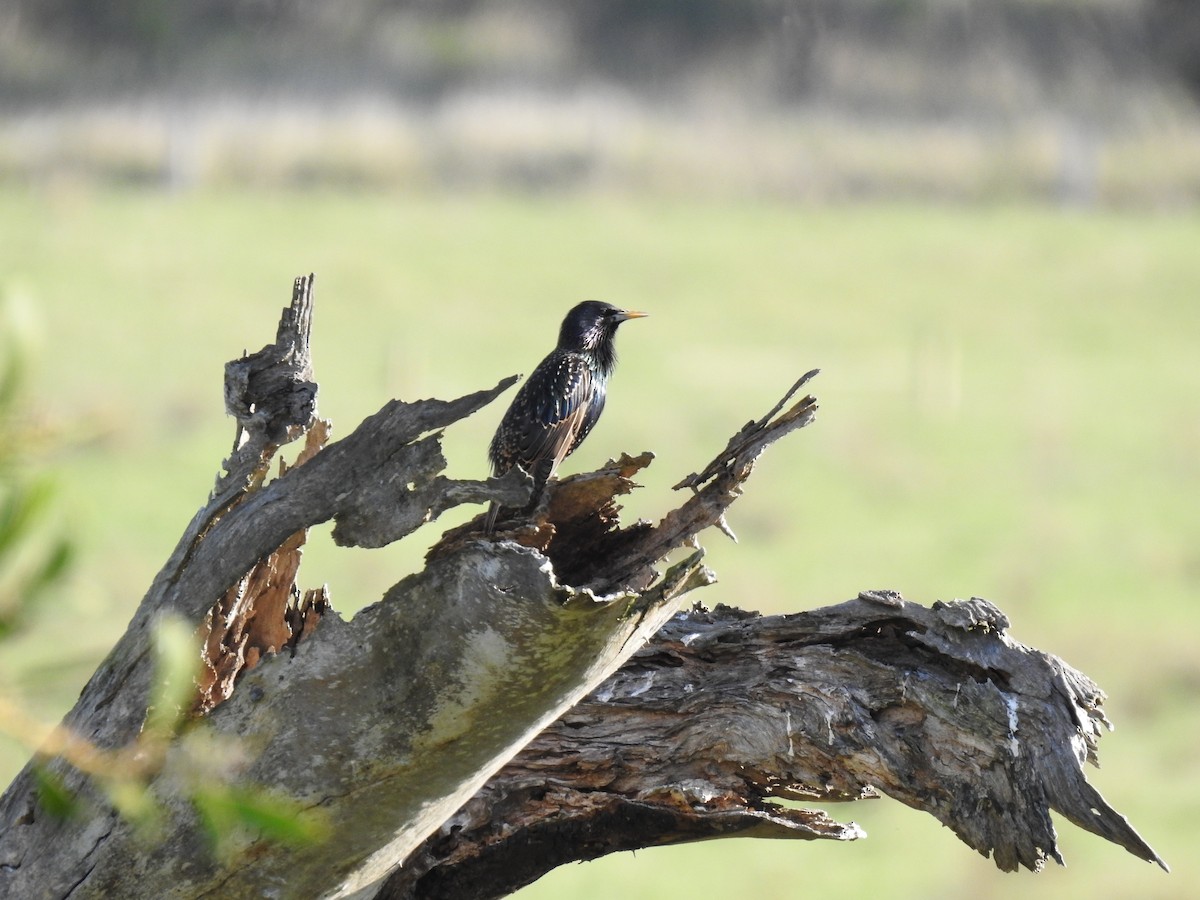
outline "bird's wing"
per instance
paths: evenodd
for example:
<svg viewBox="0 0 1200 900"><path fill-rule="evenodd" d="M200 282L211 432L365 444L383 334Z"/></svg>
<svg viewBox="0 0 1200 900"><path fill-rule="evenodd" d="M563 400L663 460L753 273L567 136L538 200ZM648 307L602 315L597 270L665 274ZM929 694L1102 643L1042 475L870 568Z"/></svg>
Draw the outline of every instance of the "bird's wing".
<svg viewBox="0 0 1200 900"><path fill-rule="evenodd" d="M564 355L540 365L521 390L525 397L518 397L514 407L525 401L527 414L520 431L513 435L516 460L537 477L543 472L549 478L591 427L599 413L594 407L594 376L591 368L578 356Z"/></svg>

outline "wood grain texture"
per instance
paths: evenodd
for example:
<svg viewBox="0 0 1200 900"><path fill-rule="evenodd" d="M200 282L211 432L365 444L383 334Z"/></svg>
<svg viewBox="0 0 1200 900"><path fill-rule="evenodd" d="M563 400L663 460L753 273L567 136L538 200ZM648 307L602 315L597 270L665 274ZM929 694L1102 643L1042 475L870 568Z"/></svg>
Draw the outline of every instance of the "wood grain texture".
<svg viewBox="0 0 1200 900"><path fill-rule="evenodd" d="M303 462L267 482L267 470L282 442L310 434L318 425L308 343L312 319L312 277L298 279L273 345L226 366L226 404L238 423L234 449L221 479L140 605L127 631L88 685L66 721L72 732L100 747L134 747L146 715L152 675L149 648L155 618L168 611L196 623L225 618L232 630L210 630L206 650L219 665L207 698L197 705L211 714L184 731L155 766L148 783L160 807L159 830L152 842L112 810L98 786L57 758L44 763L87 812L57 820L40 809L32 767L27 767L0 800L0 894L42 897L152 897L369 896L418 845L529 740L620 666L678 609L686 593L713 580L698 549L660 575L654 565L721 517L762 449L789 430L766 425L754 449L721 469L724 491L682 522L621 530L613 501L650 455L554 486L526 531L549 538L542 547L486 536L473 522L439 545L423 571L400 581L381 601L344 623L330 610L317 620L292 621L296 566L305 528L332 519L334 540L343 545L381 547L433 521L445 510L465 502L528 502L531 484L525 475L474 482L445 478L440 431L490 402L516 380L454 400L390 401L339 442L314 441ZM329 826L327 840L300 850L265 841L252 832L226 836L223 857L215 858L194 803L197 733L217 747L237 747L218 774L225 784L281 794L307 809L319 809ZM628 573L576 587L559 574L604 573L617 559ZM244 663L273 647L283 650L252 668ZM811 421L816 402L809 397L802 425ZM575 537L593 537L582 554Z"/></svg>
<svg viewBox="0 0 1200 900"><path fill-rule="evenodd" d="M97 748L137 748L152 684L151 640L156 619L168 611L198 625L207 617L214 673L203 718L181 732L151 769L148 784L160 809L159 829L149 837L118 816L96 783L57 757L43 764L78 800L78 816L54 819L41 807L29 765L0 798L0 897L392 897L499 895L561 863L623 849L733 834L849 840L861 833L820 811L778 808L769 799L853 800L881 790L936 816L1005 870L1057 858L1050 808L1149 860L1157 856L1081 776L1104 722L1099 689L1060 661L1011 641L1003 615L984 600L922 608L887 592L867 592L849 604L778 618L727 610L679 617L646 647L694 589L712 582L696 535L724 521L766 447L815 420L816 398L794 398L816 373L804 375L766 416L747 423L702 471L679 482L687 498L655 523L620 524L617 502L654 455L622 456L599 470L551 483L528 517L485 535L482 515L441 537L425 564L348 622L331 610L297 617L295 573L305 529L331 519L340 545L383 547L463 503L528 504L533 481L518 470L484 482L449 479L440 432L498 397L516 378L454 400L390 401L340 441L313 440L305 462L267 480L281 444L321 430L309 346L313 297L311 277L297 279L274 343L226 366L226 405L237 420L235 446L221 477L64 724ZM193 801L198 769L227 786L269 790L325 817L328 838L303 849L270 842L251 830L226 836L223 856L215 856ZM692 550L661 573L669 553Z"/></svg>
<svg viewBox="0 0 1200 900"><path fill-rule="evenodd" d="M850 840L864 836L854 823L839 824L821 809L781 807L773 799L844 802L886 794L934 816L1001 869L1040 869L1049 858L1060 861L1050 810L1151 862L1166 864L1086 780L1083 769L1107 725L1097 685L1059 659L1013 641L1002 613L980 598L925 608L892 592L872 591L844 604L791 615L765 617L732 608L680 613L617 673L533 741L430 838L378 895L385 900L504 896L557 866L620 851L726 836Z"/></svg>

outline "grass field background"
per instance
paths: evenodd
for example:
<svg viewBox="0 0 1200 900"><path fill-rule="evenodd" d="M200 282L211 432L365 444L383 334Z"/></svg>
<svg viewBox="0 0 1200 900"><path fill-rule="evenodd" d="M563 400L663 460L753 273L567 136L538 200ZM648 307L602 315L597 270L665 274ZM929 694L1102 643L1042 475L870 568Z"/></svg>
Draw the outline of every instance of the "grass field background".
<svg viewBox="0 0 1200 900"><path fill-rule="evenodd" d="M61 509L81 548L72 579L32 628L0 649L0 686L49 719L62 715L117 636L208 489L234 434L221 403L222 363L270 341L295 274L317 273L314 355L322 411L341 436L390 398L454 397L530 369L551 346L563 312L579 299L598 298L652 313L620 331L620 365L603 422L565 470L585 470L622 451L658 454L627 512L653 518L677 502L669 486L704 464L745 421L763 414L801 373L817 366L818 422L769 451L730 517L739 545L714 532L704 539L721 582L696 597L775 613L835 603L868 588L893 588L920 602L983 595L1009 614L1015 639L1060 655L1101 683L1118 730L1102 742L1093 781L1176 869L1170 877L1061 821L1067 869L1003 876L931 819L886 800L832 809L864 826L870 839L849 846L732 841L630 854L556 871L521 896L587 898L883 896L894 897L1190 897L1200 891L1194 846L1200 834L1200 666L1194 650L1200 630L1200 221L1194 213L1074 212L1031 206L856 205L813 208L754 201L645 200L618 193L518 197L494 194L100 190L63 182L43 190L0 189L0 290L14 317L31 321L41 340L33 378L35 412L60 433L61 449L45 464L59 474ZM336 608L349 615L412 569L441 529L439 523L384 551L343 551L317 533L301 574L302 584L329 583ZM505 398L445 435L451 476L478 477ZM20 747L0 745L5 781L25 759Z"/></svg>

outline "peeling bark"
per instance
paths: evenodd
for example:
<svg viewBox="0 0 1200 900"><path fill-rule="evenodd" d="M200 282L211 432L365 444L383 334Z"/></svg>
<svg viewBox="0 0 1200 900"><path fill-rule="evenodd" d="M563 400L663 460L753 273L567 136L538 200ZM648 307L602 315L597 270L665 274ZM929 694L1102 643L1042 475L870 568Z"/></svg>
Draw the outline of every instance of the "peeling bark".
<svg viewBox="0 0 1200 900"><path fill-rule="evenodd" d="M706 468L679 483L691 496L656 524L619 525L617 500L653 457L647 452L550 485L533 514L493 535L483 534L483 516L443 535L425 565L347 623L294 580L307 527L330 520L341 545L385 546L463 503L527 504L532 482L518 470L485 482L449 480L440 446L441 430L484 407L515 380L454 400L393 401L333 444L317 416L311 357L312 276L297 280L274 343L226 366L226 405L239 424L227 469L64 724L100 748L129 747L144 725L152 676L148 643L156 617L170 611L198 624L205 667L196 706L204 714L173 741L149 782L162 811L159 834L149 841L114 813L95 783L59 758L42 762L86 806L86 815L55 820L40 807L30 766L0 798L0 895L22 897L260 897L463 896L455 891L507 890L538 876L551 864L619 849L736 833L850 839L860 834L819 811L780 810L768 797L852 799L878 788L935 815L1006 869L1057 857L1047 811L1051 806L1150 860L1157 857L1081 778L1082 757L1093 759L1100 694L1083 676L1006 638L1001 614L983 603L926 610L880 592L852 605L774 620L727 612L683 618L616 673L677 612L689 591L712 582L695 536L724 520L766 446L815 419L815 398L792 399L816 372L803 376L768 415L745 425ZM198 747L238 748L214 768L227 783L269 789L325 816L329 838L298 850L253 833L229 835L217 859L192 802ZM308 448L295 465L266 480L280 446L307 434ZM948 772L929 768L930 748L954 748ZM694 551L660 575L665 556L690 544Z"/></svg>
<svg viewBox="0 0 1200 900"><path fill-rule="evenodd" d="M854 823L839 824L820 809L780 807L773 799L846 802L886 795L933 815L1002 870L1040 869L1049 858L1062 863L1049 811L1166 868L1154 851L1084 778L1083 764L1094 760L1097 742L1107 723L1098 686L1062 661L1013 641L1002 613L981 599L922 607L891 592L871 591L838 606L771 618L730 608L679 614L620 670L533 741L428 839L378 896L383 900L504 896L563 863L595 858L611 852L728 836L852 840L865 836Z"/></svg>
<svg viewBox="0 0 1200 900"><path fill-rule="evenodd" d="M63 723L72 733L104 750L131 746L145 722L152 677L150 643L156 618L167 611L199 624L214 605L289 541L308 527L334 518L336 535L342 542L379 547L414 530L456 504L519 496L528 489L517 483L454 482L439 474L445 465L439 446L440 430L483 407L516 381L515 377L458 400L391 401L351 433L265 485L261 482L282 442L304 436L317 422L309 346L312 318L312 277L297 279L273 345L227 365L226 402L238 423L234 450L207 504L198 512L135 613L128 629L91 679ZM105 860L129 851L129 826L117 816L95 783L57 758L45 766L90 813L86 821L50 819L39 807L33 767L28 765L0 799L0 896L87 896L105 868ZM194 841L174 834L164 843L182 862L213 857L194 826ZM177 806L195 822L195 815L170 776L172 760L168 758L160 784L164 803ZM153 896L152 881L129 880L124 896ZM267 624L263 608L239 614L260 619L255 629L265 633L288 623ZM308 769L308 760L295 758L284 793L294 796L294 774ZM279 723L264 716L260 731L269 732ZM293 722L297 729L309 720L299 711ZM325 629L308 625L314 640ZM302 896L322 891L298 888ZM247 885L246 896L258 895Z"/></svg>
<svg viewBox="0 0 1200 900"><path fill-rule="evenodd" d="M304 528L293 534L233 585L207 614L198 630L202 650L201 669L197 679L197 696L193 713L207 714L232 694L236 679L244 670L254 668L262 658L295 646L310 634L330 605L326 587L301 592L295 583L308 530ZM308 432L305 447L294 465L301 465L322 450L328 440L330 424L320 419ZM289 467L280 459L280 476L285 475Z"/></svg>

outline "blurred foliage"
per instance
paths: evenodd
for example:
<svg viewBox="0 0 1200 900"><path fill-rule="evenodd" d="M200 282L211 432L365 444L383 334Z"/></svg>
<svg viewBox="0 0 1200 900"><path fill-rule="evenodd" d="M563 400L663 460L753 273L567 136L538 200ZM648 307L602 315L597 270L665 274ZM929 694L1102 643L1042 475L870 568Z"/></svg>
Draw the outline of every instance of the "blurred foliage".
<svg viewBox="0 0 1200 900"><path fill-rule="evenodd" d="M867 55L903 49L932 68L948 71L963 57L986 49L1016 53L1029 68L1040 71L1047 85L1063 80L1081 58L1100 57L1110 78L1148 66L1200 94L1200 5L1188 0L953 0L615 0L605 3L571 0L350 0L332 7L314 0L108 0L14 0L7 37L20 34L7 61L0 61L0 91L32 100L107 88L162 87L154 80L173 73L190 82L198 74L212 86L262 86L264 78L283 89L322 80L383 88L386 92L431 96L490 74L536 78L546 85L604 75L643 90L662 89L664 78L689 77L716 57L739 51L750 64L728 73L740 79L755 71L777 87L777 99L793 100L814 86L808 76L829 61L822 58L856 46ZM539 30L557 47L550 53L510 53L514 32ZM482 22L494 27L491 41L480 44L470 35ZM91 66L95 81L78 78L80 64ZM451 53L424 52L436 44Z"/></svg>
<svg viewBox="0 0 1200 900"><path fill-rule="evenodd" d="M114 809L148 839L152 839L163 823L165 812L155 791L155 783L162 778L185 798L200 817L214 853L226 858L262 840L299 846L323 839L328 833L327 821L321 810L307 810L294 800L238 780L249 758L242 743L233 739L217 739L191 712L195 704L195 678L200 662L199 641L194 630L178 618L165 617L156 624L153 640L155 671L146 726L129 745L112 750L101 749L62 725L47 733L9 703L0 703L0 729L35 751L34 780L42 810L58 819L86 815L90 812L49 762L59 758L90 777Z"/></svg>
<svg viewBox="0 0 1200 900"><path fill-rule="evenodd" d="M143 735L165 744L173 737L194 706L196 694L195 681L199 673L201 662L198 640L192 627L176 617L166 617L158 622L154 637L154 650L157 669Z"/></svg>
<svg viewBox="0 0 1200 900"><path fill-rule="evenodd" d="M215 852L220 857L226 857L235 851L238 836L244 841L246 832L264 839L293 846L305 846L322 840L328 835L328 825L318 810L306 810L294 800L254 788L202 787L193 795L193 802L200 815Z"/></svg>
<svg viewBox="0 0 1200 900"><path fill-rule="evenodd" d="M10 635L25 623L65 574L73 555L73 547L54 517L55 488L51 476L37 472L32 463L51 441L44 429L29 420L21 400L28 366L29 337L13 325L14 315L10 306L0 312L6 322L0 340L0 640Z"/></svg>
<svg viewBox="0 0 1200 900"><path fill-rule="evenodd" d="M249 759L244 747L236 740L218 740L206 729L204 720L190 715L195 703L195 680L200 664L200 646L195 630L179 618L167 617L157 623L154 636L155 673L146 725L133 744L119 752L108 767L95 773L110 801L129 822L152 834L164 815L152 790L152 781L163 773L177 784L201 818L215 854L230 855L259 839L301 845L319 840L326 834L325 821L319 812L306 811L296 802L251 784L239 783L237 777Z"/></svg>
<svg viewBox="0 0 1200 900"><path fill-rule="evenodd" d="M160 773L169 749L178 742L184 758L186 793L206 823L217 851L228 845L233 830L257 839L302 843L317 839L324 833L320 815L301 813L293 802L252 787L229 783L229 771L243 755L237 745L215 746L201 728L187 729L195 697L195 678L200 662L195 630L180 620L168 618L159 621L153 638L156 670L146 724L133 745L113 751L102 750L62 728L48 730L6 699L0 703L0 731L43 756L35 758L34 779L41 807L52 816L64 818L87 813L60 776L45 764L45 759L60 756L95 779L107 798L122 816L149 835L161 821L162 812L151 790L151 780ZM28 335L13 323L19 318L7 307L0 370L0 639L11 636L24 627L62 578L73 558L73 542L63 534L54 516L55 486L50 476L33 472L35 461L54 441L44 428L29 420L22 403L31 345Z"/></svg>
<svg viewBox="0 0 1200 900"><path fill-rule="evenodd" d="M74 795L66 786L60 776L50 771L43 765L36 765L34 771L34 778L38 800L42 809L51 816L60 820L74 817L81 811Z"/></svg>

